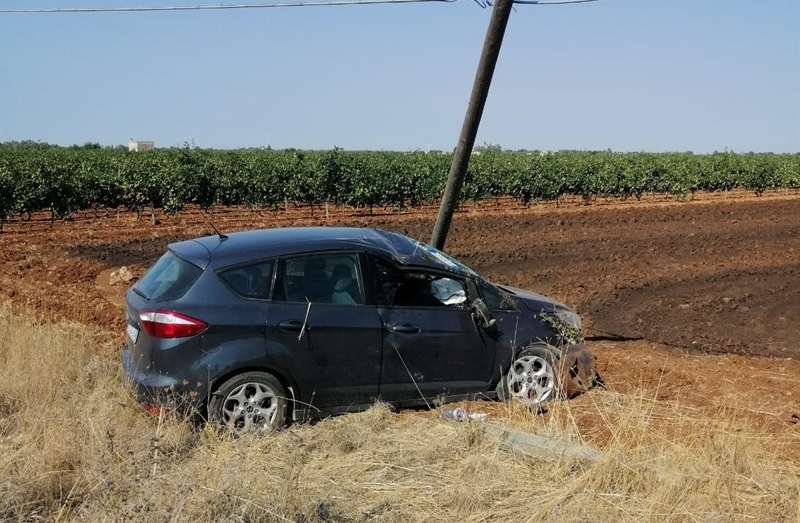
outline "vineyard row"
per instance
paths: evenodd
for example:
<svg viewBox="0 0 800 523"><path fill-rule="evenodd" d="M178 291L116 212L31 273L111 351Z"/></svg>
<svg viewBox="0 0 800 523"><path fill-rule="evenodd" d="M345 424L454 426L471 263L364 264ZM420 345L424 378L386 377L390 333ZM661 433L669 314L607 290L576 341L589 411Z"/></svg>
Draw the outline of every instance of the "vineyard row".
<svg viewBox="0 0 800 523"><path fill-rule="evenodd" d="M0 225L4 218L49 209L55 219L80 210L124 207L136 211L152 206L176 213L189 203L204 207L241 205L257 208L273 208L287 203L312 204L329 201L358 208L387 206L404 207L433 202L442 194L453 155L421 152L352 152L336 149L330 151L170 149L133 153L118 149L69 148L22 148L0 147ZM523 202L552 200L564 195L637 198L646 193L664 193L685 196L697 191L720 191L743 188L759 194L770 189L800 188L800 155L714 153L705 156L688 153L635 153L581 152L529 153L488 150L472 156L461 198L468 201L509 195Z"/></svg>

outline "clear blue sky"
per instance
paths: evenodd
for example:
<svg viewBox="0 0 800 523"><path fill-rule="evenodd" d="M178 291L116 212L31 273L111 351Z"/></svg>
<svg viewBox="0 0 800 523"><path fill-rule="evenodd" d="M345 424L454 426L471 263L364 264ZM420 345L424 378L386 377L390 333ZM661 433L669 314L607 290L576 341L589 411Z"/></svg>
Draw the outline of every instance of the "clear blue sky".
<svg viewBox="0 0 800 523"><path fill-rule="evenodd" d="M167 146L193 142L200 147L230 148L259 146L311 148L453 150L459 132L490 13L469 0L446 4L327 7L163 13L64 14L0 14L0 141L31 139L66 145L91 141L106 145L125 144L131 137ZM476 144L493 143L512 149L594 149L710 152L714 150L800 152L800 0L606 0L596 3L562 6L517 6L510 21ZM0 0L0 8L201 4L206 0Z"/></svg>

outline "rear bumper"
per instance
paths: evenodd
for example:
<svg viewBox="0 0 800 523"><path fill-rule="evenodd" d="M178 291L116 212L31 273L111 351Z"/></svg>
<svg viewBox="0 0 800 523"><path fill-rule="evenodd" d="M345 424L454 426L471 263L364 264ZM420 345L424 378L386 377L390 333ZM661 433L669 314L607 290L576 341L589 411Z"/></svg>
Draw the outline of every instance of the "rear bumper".
<svg viewBox="0 0 800 523"><path fill-rule="evenodd" d="M133 363L130 351L126 345L122 350L121 361L123 369L135 398L140 404L162 407L175 411L188 412L194 411L204 404L205 390L201 387L190 388L186 380L180 381L170 376L159 373L141 373Z"/></svg>

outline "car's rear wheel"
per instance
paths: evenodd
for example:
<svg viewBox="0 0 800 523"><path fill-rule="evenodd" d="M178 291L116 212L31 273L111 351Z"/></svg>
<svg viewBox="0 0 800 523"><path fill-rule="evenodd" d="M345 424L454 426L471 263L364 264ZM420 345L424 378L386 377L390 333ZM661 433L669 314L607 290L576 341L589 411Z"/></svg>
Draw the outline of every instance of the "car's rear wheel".
<svg viewBox="0 0 800 523"><path fill-rule="evenodd" d="M287 398L284 388L275 377L268 373L252 371L237 375L223 383L212 396L209 405L209 417L216 423L236 434L270 431L282 427L286 418Z"/></svg>
<svg viewBox="0 0 800 523"><path fill-rule="evenodd" d="M497 397L503 401L514 400L530 407L537 407L559 396L559 381L557 371L557 357L545 346L529 346L520 351L510 366L506 375L502 377L497 387Z"/></svg>

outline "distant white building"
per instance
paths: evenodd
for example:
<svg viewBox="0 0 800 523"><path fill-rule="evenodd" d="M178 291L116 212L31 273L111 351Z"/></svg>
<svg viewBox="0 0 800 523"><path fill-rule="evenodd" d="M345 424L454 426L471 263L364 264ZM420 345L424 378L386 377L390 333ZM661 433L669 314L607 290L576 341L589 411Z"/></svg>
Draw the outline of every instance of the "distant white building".
<svg viewBox="0 0 800 523"><path fill-rule="evenodd" d="M131 138L128 144L129 151L134 152L138 152L151 150L155 149L153 141L148 141L134 140Z"/></svg>

